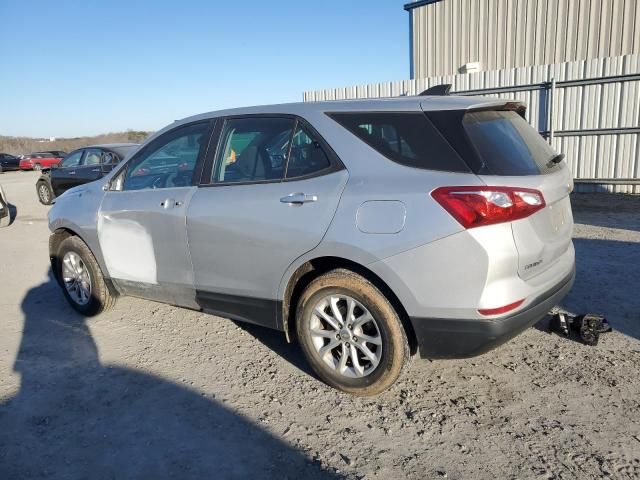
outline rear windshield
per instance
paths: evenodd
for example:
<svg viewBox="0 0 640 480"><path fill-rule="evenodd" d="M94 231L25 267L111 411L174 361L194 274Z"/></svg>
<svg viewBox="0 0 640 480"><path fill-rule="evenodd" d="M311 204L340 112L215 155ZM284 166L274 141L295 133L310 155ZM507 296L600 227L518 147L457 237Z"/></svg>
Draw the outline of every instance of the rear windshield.
<svg viewBox="0 0 640 480"><path fill-rule="evenodd" d="M535 175L556 169L559 165L552 162L548 165L551 159L555 157L556 153L545 139L519 115L513 111L481 111L464 114L463 125L466 132L481 158L484 171L498 175Z"/></svg>
<svg viewBox="0 0 640 480"><path fill-rule="evenodd" d="M330 117L377 151L391 160L406 166L418 168L442 171L470 173L470 169L461 157L444 137L422 112L360 112L358 113L328 113Z"/></svg>
<svg viewBox="0 0 640 480"><path fill-rule="evenodd" d="M474 173L482 175L518 176L529 175L537 175L551 172L560 168L560 164L550 162L557 154L544 138L521 117L517 112L509 110L484 110L482 111L437 111L427 112L427 115L464 159Z"/></svg>

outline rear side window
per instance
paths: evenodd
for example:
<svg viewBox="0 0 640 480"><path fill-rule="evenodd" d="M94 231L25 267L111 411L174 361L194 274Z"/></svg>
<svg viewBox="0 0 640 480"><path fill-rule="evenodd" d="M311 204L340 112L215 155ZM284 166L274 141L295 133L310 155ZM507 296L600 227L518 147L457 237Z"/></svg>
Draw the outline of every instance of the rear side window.
<svg viewBox="0 0 640 480"><path fill-rule="evenodd" d="M391 160L400 164L411 167L442 171L470 173L470 169L459 155L423 113L417 112L362 112L360 113L330 113L329 116L377 151Z"/></svg>
<svg viewBox="0 0 640 480"><path fill-rule="evenodd" d="M251 118L238 118L226 120L221 133L217 159L212 181L216 183L240 183L261 181L278 180L282 178L287 160L287 154L295 120L290 118L268 117L255 117Z"/></svg>
<svg viewBox="0 0 640 480"><path fill-rule="evenodd" d="M286 178L300 177L310 175L328 168L331 166L329 158L322 148L320 144L302 124L298 123L296 130L293 136L289 159L286 172Z"/></svg>
<svg viewBox="0 0 640 480"><path fill-rule="evenodd" d="M85 166L90 166L99 165L101 159L102 151L98 149L87 149L85 155L84 162L83 162Z"/></svg>

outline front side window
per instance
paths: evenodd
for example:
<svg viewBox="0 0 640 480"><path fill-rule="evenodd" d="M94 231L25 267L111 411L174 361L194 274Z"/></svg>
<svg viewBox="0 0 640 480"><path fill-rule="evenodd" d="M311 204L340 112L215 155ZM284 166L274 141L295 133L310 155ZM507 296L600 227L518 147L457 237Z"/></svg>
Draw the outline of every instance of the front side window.
<svg viewBox="0 0 640 480"><path fill-rule="evenodd" d="M207 136L205 134L208 128L208 123L201 123L180 128L164 134L149 145L138 155L132 159L126 169L124 176L124 190L137 190L146 189L184 187L191 185L193 174L198 157L205 146Z"/></svg>
<svg viewBox="0 0 640 480"><path fill-rule="evenodd" d="M88 149L85 155L84 162L83 162L85 166L92 166L99 165L100 163L102 153L101 150L95 149Z"/></svg>
<svg viewBox="0 0 640 480"><path fill-rule="evenodd" d="M300 122L299 122L291 143L291 151L287 168L286 178L290 178L307 176L330 167L330 161L320 144Z"/></svg>
<svg viewBox="0 0 640 480"><path fill-rule="evenodd" d="M84 151L81 150L73 152L66 157L64 159L61 163L61 167L66 168L78 166L81 160L83 152Z"/></svg>
<svg viewBox="0 0 640 480"><path fill-rule="evenodd" d="M275 180L281 179L283 175L295 120L289 118L267 117L246 117L226 120L221 132L217 156L212 178L212 183L238 183Z"/></svg>

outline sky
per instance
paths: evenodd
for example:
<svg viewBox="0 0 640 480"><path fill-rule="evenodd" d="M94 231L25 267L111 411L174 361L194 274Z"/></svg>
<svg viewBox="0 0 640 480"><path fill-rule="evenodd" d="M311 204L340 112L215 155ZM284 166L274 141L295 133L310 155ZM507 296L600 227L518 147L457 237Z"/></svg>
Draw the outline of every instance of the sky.
<svg viewBox="0 0 640 480"><path fill-rule="evenodd" d="M128 130L156 130L178 119L195 114L229 107L301 101L303 91L409 78L409 47L408 14L402 7L409 0L271 0L215 1L80 0L72 1L0 0L0 67L0 135L44 137L72 137Z"/></svg>

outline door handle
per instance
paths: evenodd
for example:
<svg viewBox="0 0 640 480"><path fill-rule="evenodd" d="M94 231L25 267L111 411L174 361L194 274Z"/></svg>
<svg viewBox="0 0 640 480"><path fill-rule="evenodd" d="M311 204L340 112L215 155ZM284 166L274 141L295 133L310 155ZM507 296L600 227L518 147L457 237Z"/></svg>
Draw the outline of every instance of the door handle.
<svg viewBox="0 0 640 480"><path fill-rule="evenodd" d="M170 208L182 206L183 202L179 201L175 201L174 199L166 199L160 203L160 206L166 209L170 209Z"/></svg>
<svg viewBox="0 0 640 480"><path fill-rule="evenodd" d="M94 172L99 172L102 170L98 168L94 168L96 169L92 169L91 171Z"/></svg>
<svg viewBox="0 0 640 480"><path fill-rule="evenodd" d="M76 173L76 171L73 171L69 172L69 175L75 175Z"/></svg>
<svg viewBox="0 0 640 480"><path fill-rule="evenodd" d="M316 202L318 199L317 195L309 195L302 193L292 193L280 199L280 202L289 204L290 205L301 205L305 203Z"/></svg>

